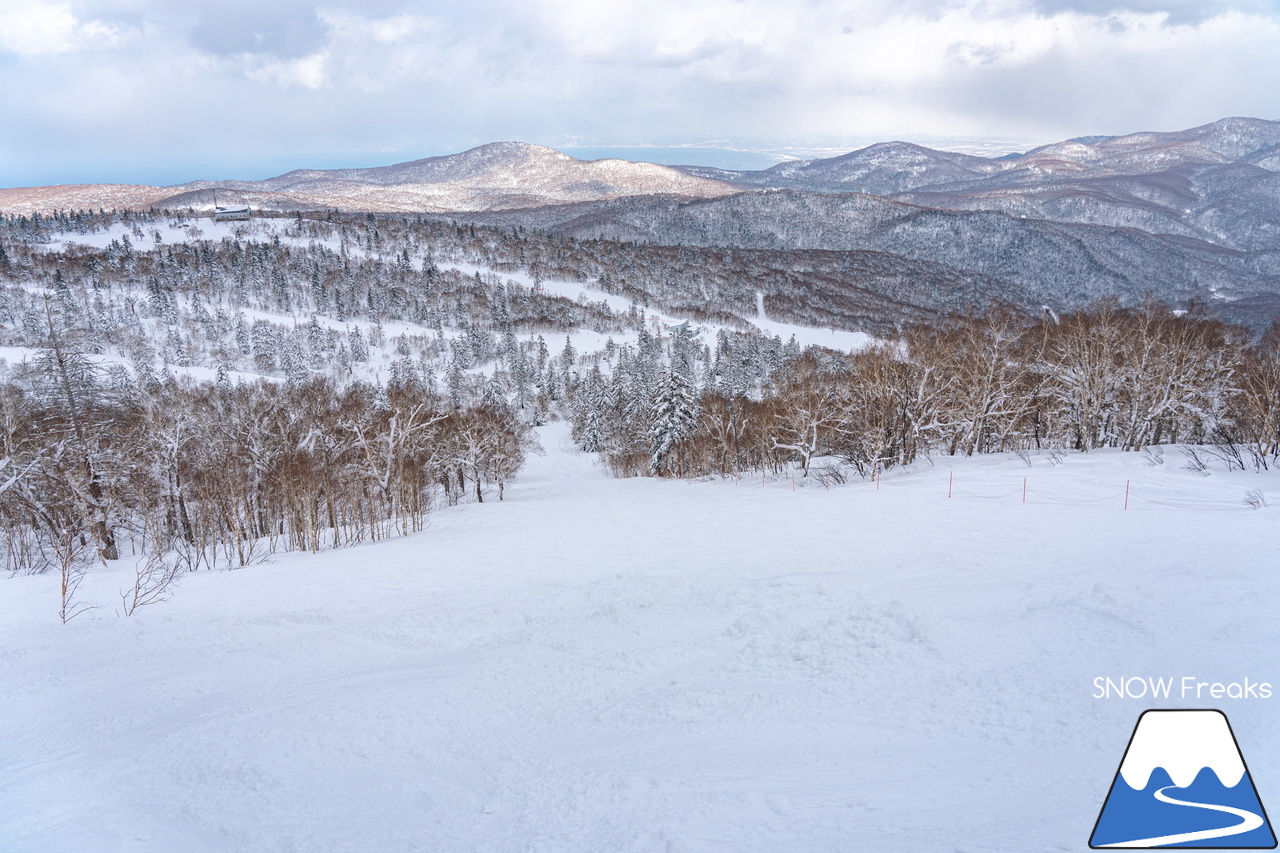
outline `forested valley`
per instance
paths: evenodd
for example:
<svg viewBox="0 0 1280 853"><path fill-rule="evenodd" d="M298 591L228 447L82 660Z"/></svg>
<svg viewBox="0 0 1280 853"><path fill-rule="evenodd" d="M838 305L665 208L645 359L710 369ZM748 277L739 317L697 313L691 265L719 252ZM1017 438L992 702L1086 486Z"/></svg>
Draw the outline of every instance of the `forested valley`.
<svg viewBox="0 0 1280 853"><path fill-rule="evenodd" d="M249 223L213 223L194 214L98 211L0 219L0 536L8 572L61 571L66 602L83 570L98 560L140 559L132 607L161 594L177 571L245 565L280 550L323 550L423 530L433 507L499 499L529 453L539 452L534 428L549 419L570 419L575 441L617 476L821 475L837 483L941 455L1189 446L1195 458L1241 469L1274 467L1280 448L1280 336L1225 324L1199 306L1103 299L1078 310L1032 312L997 300L988 280L872 252L769 252L573 239L515 227L488 227L412 217L320 213L258 217ZM868 332L873 342L850 352L800 344L757 328L761 310L771 320Z"/></svg>

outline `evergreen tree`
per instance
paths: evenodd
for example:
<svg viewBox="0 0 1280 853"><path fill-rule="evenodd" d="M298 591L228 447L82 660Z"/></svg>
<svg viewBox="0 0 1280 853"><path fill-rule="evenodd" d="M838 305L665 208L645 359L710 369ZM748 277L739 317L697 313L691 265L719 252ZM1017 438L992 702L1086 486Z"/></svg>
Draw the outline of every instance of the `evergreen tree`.
<svg viewBox="0 0 1280 853"><path fill-rule="evenodd" d="M665 382L654 405L650 435L652 452L649 472L655 475L667 474L672 470L671 458L682 442L694 433L697 425L697 404L693 389L688 379L674 367L666 373Z"/></svg>
<svg viewBox="0 0 1280 853"><path fill-rule="evenodd" d="M506 389L495 375L486 381L482 394L481 405L492 410L504 410L507 408Z"/></svg>
<svg viewBox="0 0 1280 853"><path fill-rule="evenodd" d="M576 414L574 426L574 438L583 450L589 452L599 452L603 450L606 440L604 409L606 404L604 383L597 367L583 388L575 398L574 408Z"/></svg>
<svg viewBox="0 0 1280 853"><path fill-rule="evenodd" d="M348 337L350 349L350 354L352 361L359 363L363 363L368 361L370 355L368 346L363 334L358 326L348 327Z"/></svg>
<svg viewBox="0 0 1280 853"><path fill-rule="evenodd" d="M252 351L251 337L249 327L242 312L238 312L235 324L234 336L237 348L242 355L250 355Z"/></svg>
<svg viewBox="0 0 1280 853"><path fill-rule="evenodd" d="M551 365L548 365L541 382L542 393L548 401L559 401L562 397L562 383L559 375Z"/></svg>
<svg viewBox="0 0 1280 853"><path fill-rule="evenodd" d="M308 361L299 338L297 330L292 333L285 335L281 349L281 359L283 371L290 382L304 382L309 374Z"/></svg>
<svg viewBox="0 0 1280 853"><path fill-rule="evenodd" d="M215 383L219 390L226 392L231 390L231 385L228 367L225 362L219 362L217 365Z"/></svg>
<svg viewBox="0 0 1280 853"><path fill-rule="evenodd" d="M572 369L577 359L577 351L573 346L570 337L566 335L565 346L560 356L560 361L564 371L566 372Z"/></svg>
<svg viewBox="0 0 1280 853"><path fill-rule="evenodd" d="M259 320L254 322L251 332L251 344L254 361L259 371L266 373L274 371L277 364L279 352L279 344L276 332L272 325L267 321Z"/></svg>
<svg viewBox="0 0 1280 853"><path fill-rule="evenodd" d="M329 345L329 339L326 331L320 325L317 319L313 315L307 329L307 343L309 354L309 368L314 369L323 369L328 361Z"/></svg>
<svg viewBox="0 0 1280 853"><path fill-rule="evenodd" d="M536 355L536 364L538 372L541 373L545 368L550 357L549 350L545 340L542 335L538 335L536 341L537 350Z"/></svg>
<svg viewBox="0 0 1280 853"><path fill-rule="evenodd" d="M466 376L459 360L456 348L447 368L445 381L448 395L451 403L455 409L460 408L465 394Z"/></svg>
<svg viewBox="0 0 1280 853"><path fill-rule="evenodd" d="M190 366L191 362L189 352L181 335L176 326L169 326L166 335L166 360L183 367Z"/></svg>
<svg viewBox="0 0 1280 853"><path fill-rule="evenodd" d="M59 300L64 311L69 311L74 310L74 303L71 291L64 278L60 269L55 271L54 290Z"/></svg>

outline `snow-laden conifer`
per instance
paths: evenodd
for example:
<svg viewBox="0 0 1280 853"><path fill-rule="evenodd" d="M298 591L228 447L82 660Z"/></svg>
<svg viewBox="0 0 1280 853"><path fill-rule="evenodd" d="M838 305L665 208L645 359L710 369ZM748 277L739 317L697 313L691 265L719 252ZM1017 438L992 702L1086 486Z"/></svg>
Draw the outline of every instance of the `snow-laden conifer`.
<svg viewBox="0 0 1280 853"><path fill-rule="evenodd" d="M672 458L681 444L694 433L697 423L697 404L693 389L684 372L674 367L666 373L664 384L654 404L652 426L650 432L652 451L649 471L654 474L664 474L673 470Z"/></svg>

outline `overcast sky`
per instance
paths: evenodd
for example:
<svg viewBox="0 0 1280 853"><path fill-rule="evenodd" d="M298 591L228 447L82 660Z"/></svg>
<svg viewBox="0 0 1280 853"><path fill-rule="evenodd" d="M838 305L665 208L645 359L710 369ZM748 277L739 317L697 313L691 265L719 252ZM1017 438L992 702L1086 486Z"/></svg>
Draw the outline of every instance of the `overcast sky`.
<svg viewBox="0 0 1280 853"><path fill-rule="evenodd" d="M719 141L722 147L828 146L867 140L993 136L1044 141L1082 135L1180 129L1234 114L1280 119L1280 0L847 0L470 0L466 2L259 0L0 0L0 186L97 181L172 183L195 178L261 178L293 168L385 164L511 138L568 148Z"/></svg>

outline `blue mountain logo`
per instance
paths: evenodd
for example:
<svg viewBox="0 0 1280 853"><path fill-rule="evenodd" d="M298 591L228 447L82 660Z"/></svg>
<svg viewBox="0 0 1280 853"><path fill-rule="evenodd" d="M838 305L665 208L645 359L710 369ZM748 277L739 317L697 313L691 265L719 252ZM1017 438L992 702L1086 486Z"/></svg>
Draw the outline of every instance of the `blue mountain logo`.
<svg viewBox="0 0 1280 853"><path fill-rule="evenodd" d="M1274 849L1278 843L1225 714L1216 710L1148 710L1140 716L1090 839L1090 848L1189 848Z"/></svg>

